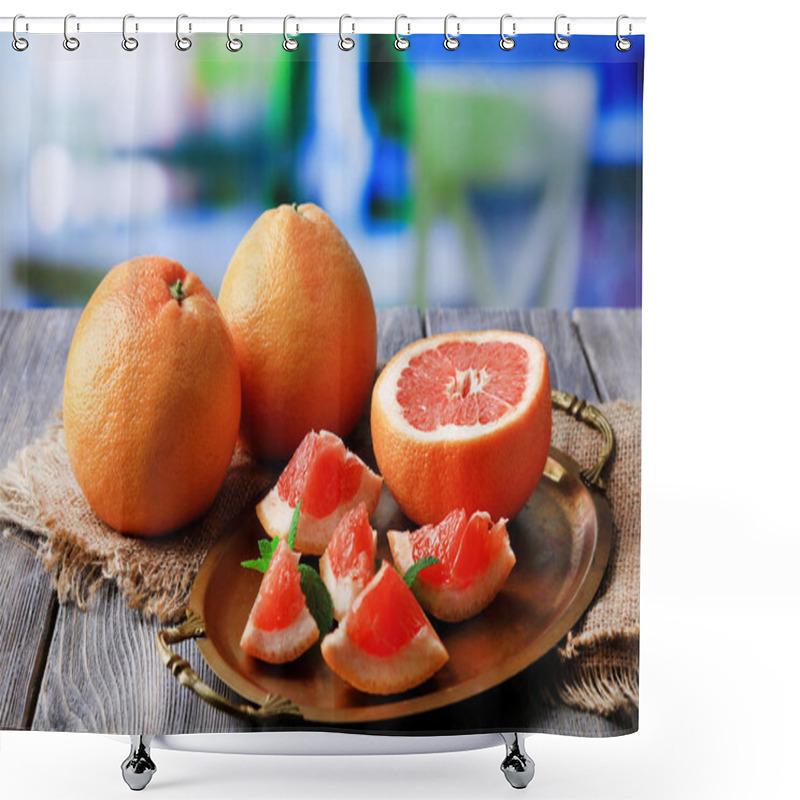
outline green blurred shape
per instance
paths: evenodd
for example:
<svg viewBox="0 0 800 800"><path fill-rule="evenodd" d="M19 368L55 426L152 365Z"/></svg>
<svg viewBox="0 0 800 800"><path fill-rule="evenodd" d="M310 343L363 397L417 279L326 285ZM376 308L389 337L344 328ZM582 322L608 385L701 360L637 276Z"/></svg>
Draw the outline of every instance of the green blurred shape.
<svg viewBox="0 0 800 800"><path fill-rule="evenodd" d="M33 295L39 302L52 305L85 305L105 275L107 271L81 265L38 259L18 259L13 262L12 275L15 284L25 289L29 295Z"/></svg>

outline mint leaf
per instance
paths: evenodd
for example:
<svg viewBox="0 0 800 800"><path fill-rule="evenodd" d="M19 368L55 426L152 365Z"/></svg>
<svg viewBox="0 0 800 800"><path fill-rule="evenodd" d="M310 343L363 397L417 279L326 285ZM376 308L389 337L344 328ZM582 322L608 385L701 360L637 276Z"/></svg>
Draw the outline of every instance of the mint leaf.
<svg viewBox="0 0 800 800"><path fill-rule="evenodd" d="M263 573L267 571L272 557L279 543L279 538L273 539L263 539L259 540L258 545L260 554L260 558L241 562L242 567L253 569Z"/></svg>
<svg viewBox="0 0 800 800"><path fill-rule="evenodd" d="M403 576L403 579L409 588L412 588L415 581L419 573L425 568L439 563L439 559L433 556L426 556L421 559L410 566Z"/></svg>
<svg viewBox="0 0 800 800"><path fill-rule="evenodd" d="M265 558L269 562L276 546L276 539L265 538L258 541L258 545L261 558Z"/></svg>
<svg viewBox="0 0 800 800"><path fill-rule="evenodd" d="M302 504L302 500L300 500L294 510L293 516L288 535L287 542L291 550L294 550L297 528L299 520L300 508Z"/></svg>
<svg viewBox="0 0 800 800"><path fill-rule="evenodd" d="M299 569L301 576L301 588L305 596L308 608L316 623L322 638L331 628L333 623L333 604L329 593L319 574L310 565L300 564Z"/></svg>

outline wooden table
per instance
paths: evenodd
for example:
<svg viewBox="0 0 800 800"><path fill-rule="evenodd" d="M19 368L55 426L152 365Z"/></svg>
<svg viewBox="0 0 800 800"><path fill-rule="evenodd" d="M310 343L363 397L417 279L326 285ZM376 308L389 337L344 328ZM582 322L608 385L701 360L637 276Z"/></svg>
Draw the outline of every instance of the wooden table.
<svg viewBox="0 0 800 800"><path fill-rule="evenodd" d="M114 587L102 589L89 610L83 613L73 605L60 605L47 575L33 554L15 541L0 537L0 728L129 734L244 731L254 728L209 707L178 684L158 660L153 639L160 626L130 609ZM433 309L420 314L415 307L378 310L379 359L386 360L399 349L420 336L455 330L497 328L529 332L541 340L549 354L553 387L597 402L641 397L641 312L637 310L537 310ZM0 464L5 464L19 449L35 439L60 406L61 389L68 350L80 310L0 311ZM519 707L529 729L594 736L611 735L630 729L631 720L609 719L563 707L550 708L530 697L531 676L524 673L498 689L497 701ZM193 644L187 642L178 648L210 685L228 697L230 693L206 666ZM470 700L450 712L446 720L469 725ZM403 720L397 729L431 729L437 718Z"/></svg>

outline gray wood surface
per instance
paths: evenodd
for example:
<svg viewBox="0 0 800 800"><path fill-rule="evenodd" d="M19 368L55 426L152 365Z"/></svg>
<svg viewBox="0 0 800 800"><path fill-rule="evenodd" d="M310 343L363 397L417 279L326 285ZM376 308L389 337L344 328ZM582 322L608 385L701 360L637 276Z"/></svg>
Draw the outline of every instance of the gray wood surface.
<svg viewBox="0 0 800 800"><path fill-rule="evenodd" d="M19 449L32 441L41 432L60 404L61 389L67 354L79 313L71 311L0 312L0 467L4 466ZM0 729L29 729L47 656L57 605L50 581L33 554L14 538L0 536ZM11 529L7 533L19 535L19 531Z"/></svg>
<svg viewBox="0 0 800 800"><path fill-rule="evenodd" d="M576 309L573 314L573 319L579 332L589 365L593 373L600 397L604 401L618 399L641 400L642 346L641 309L622 309L611 312L606 309Z"/></svg>
<svg viewBox="0 0 800 800"><path fill-rule="evenodd" d="M87 613L58 605L49 586L49 580L31 554L16 543L0 542L0 727L132 733L228 732L253 728L207 706L178 684L159 662L153 642L159 623L143 620L110 585L102 590ZM541 339L549 353L553 386L593 400L640 396L641 314L608 310L569 312L543 309L520 311L473 309L434 309L421 316L414 307L378 310L379 358L381 362L421 335L461 329L504 328L532 333ZM79 311L54 310L38 312L0 312L0 454L7 459L20 447L32 441L58 406L67 352ZM493 690L497 702L522 708L531 728L586 735L607 735L621 732L619 722L565 708L540 707L530 693L530 675ZM185 643L177 648L212 687L228 697L233 695L209 670L193 643ZM466 727L479 710L469 702L451 708L446 723ZM403 720L395 730L437 725L437 718ZM286 728L297 724L287 719Z"/></svg>

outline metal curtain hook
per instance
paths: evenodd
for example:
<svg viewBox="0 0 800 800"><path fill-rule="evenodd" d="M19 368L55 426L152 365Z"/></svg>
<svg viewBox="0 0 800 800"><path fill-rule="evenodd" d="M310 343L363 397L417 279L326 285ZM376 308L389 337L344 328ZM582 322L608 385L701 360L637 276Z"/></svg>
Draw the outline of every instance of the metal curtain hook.
<svg viewBox="0 0 800 800"><path fill-rule="evenodd" d="M123 17L122 26L122 42L121 46L127 51L131 52L137 49L139 44L137 39L127 35L127 23L129 19L133 19L135 15L127 14ZM138 31L138 24L136 28Z"/></svg>
<svg viewBox="0 0 800 800"><path fill-rule="evenodd" d="M617 18L616 25L616 32L617 40L615 44L616 47L619 51L624 52L628 50L632 47L632 42L628 39L621 36L620 31L620 24L623 19L629 19L628 15L621 15ZM629 22L628 28L629 36L632 31L632 26Z"/></svg>
<svg viewBox="0 0 800 800"><path fill-rule="evenodd" d="M192 45L192 40L187 36L182 36L180 29L181 20L188 18L188 14L179 14L176 19L176 40L175 44L176 48L182 51L188 50ZM191 31L191 22L188 29Z"/></svg>
<svg viewBox="0 0 800 800"><path fill-rule="evenodd" d="M73 19L77 16L74 14L67 14L64 19L64 37L63 46L67 51L76 51L80 45L80 41L75 37L70 36L68 32L68 23L70 19ZM76 24L76 29L79 30L79 25Z"/></svg>
<svg viewBox="0 0 800 800"><path fill-rule="evenodd" d="M339 41L338 45L341 50L346 51L352 50L354 48L355 44L354 40L349 37L344 37L343 32L343 24L345 19L352 19L351 15L345 14L339 18ZM354 31L354 24L353 26L352 25Z"/></svg>
<svg viewBox="0 0 800 800"><path fill-rule="evenodd" d="M27 39L19 37L17 33L17 24L19 19L25 19L24 15L19 14L13 17L12 30L13 37L12 46L16 51L21 52L27 49L29 45L29 43Z"/></svg>
<svg viewBox="0 0 800 800"><path fill-rule="evenodd" d="M400 19L407 19L407 15L398 15L395 19L395 40L394 45L397 50L403 51L409 48L410 44L410 40L405 37L401 37L399 33L399 23ZM407 23L407 35L410 35L410 23Z"/></svg>
<svg viewBox="0 0 800 800"><path fill-rule="evenodd" d="M504 24L506 19L512 19L512 14L503 14L500 19L500 40L499 44L500 48L506 51L513 50L516 44L515 39L510 36L507 36L504 31ZM516 23L512 22L512 33L516 33Z"/></svg>
<svg viewBox="0 0 800 800"><path fill-rule="evenodd" d="M235 38L232 36L231 29L231 24L234 19L239 19L238 15L232 15L228 17L226 33L227 33L227 38L226 47L231 52L237 52L242 49L243 43L241 39ZM241 25L240 30L241 32Z"/></svg>
<svg viewBox="0 0 800 800"><path fill-rule="evenodd" d="M457 38L460 33L460 22L457 22L456 27L456 36L451 36L448 31L448 24L450 19L457 19L456 14L449 14L445 17L444 24L444 36L445 36L443 44L446 49L452 51L456 50L460 45L459 39Z"/></svg>
<svg viewBox="0 0 800 800"><path fill-rule="evenodd" d="M569 39L560 36L559 31L559 21L562 19L567 19L567 15L560 14L555 17L554 30L555 39L554 44L555 50L564 51L568 49L570 45ZM570 23L567 21L567 36L570 36Z"/></svg>
<svg viewBox="0 0 800 800"><path fill-rule="evenodd" d="M288 21L297 18L291 15L287 15L284 19L283 28L283 34L284 38L283 45L284 50L291 52L297 49L299 45L298 40L289 36L288 33Z"/></svg>

